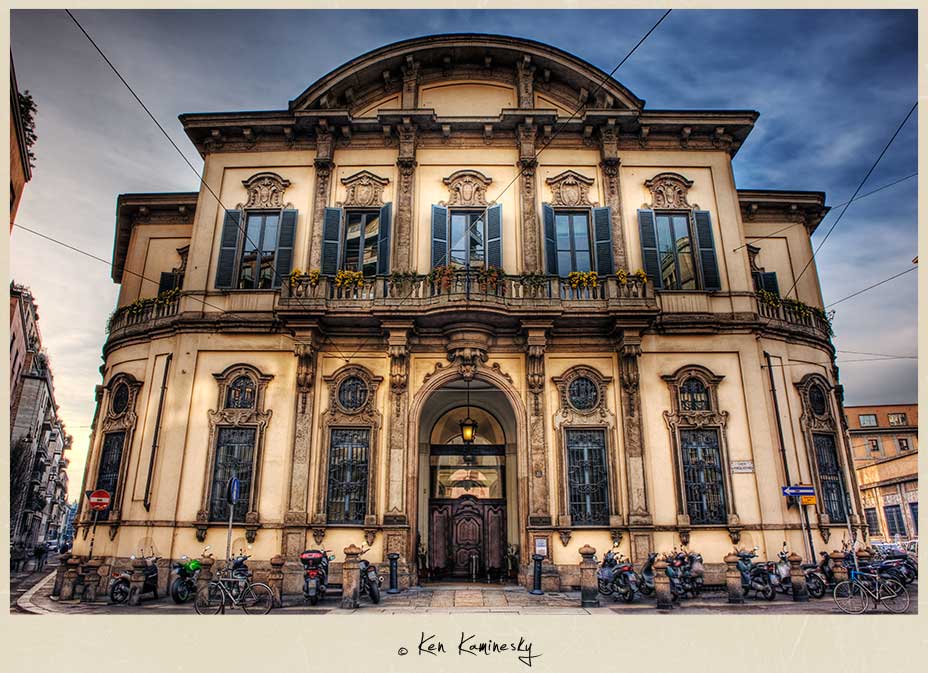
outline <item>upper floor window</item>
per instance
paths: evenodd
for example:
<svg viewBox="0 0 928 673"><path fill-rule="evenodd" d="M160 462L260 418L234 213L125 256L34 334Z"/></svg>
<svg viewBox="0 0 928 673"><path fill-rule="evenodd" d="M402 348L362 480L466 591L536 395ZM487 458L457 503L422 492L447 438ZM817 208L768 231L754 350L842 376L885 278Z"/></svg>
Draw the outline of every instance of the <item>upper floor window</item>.
<svg viewBox="0 0 928 673"><path fill-rule="evenodd" d="M590 242L589 217L588 212L555 211L556 229L557 271L559 276L566 276L572 272L587 272L592 270L593 266L592 254Z"/></svg>
<svg viewBox="0 0 928 673"><path fill-rule="evenodd" d="M878 427L877 417L875 414L862 414L858 416L860 427Z"/></svg>
<svg viewBox="0 0 928 673"><path fill-rule="evenodd" d="M879 453L881 450L880 444L878 439L874 438L868 439L870 451L873 452Z"/></svg>
<svg viewBox="0 0 928 673"><path fill-rule="evenodd" d="M247 224L239 265L238 289L270 289L274 282L274 264L278 242L279 220L279 212L272 213L248 213Z"/></svg>
<svg viewBox="0 0 928 673"><path fill-rule="evenodd" d="M482 267L486 262L486 224L483 211L457 211L451 210L450 215L449 242L449 263L465 266Z"/></svg>
<svg viewBox="0 0 928 673"><path fill-rule="evenodd" d="M710 411L710 406L709 393L704 383L699 379L695 377L690 377L679 387L680 407L681 411Z"/></svg>
<svg viewBox="0 0 928 673"><path fill-rule="evenodd" d="M451 209L443 205L433 205L431 229L432 238L431 253L431 265L433 269L446 266L457 266L502 268L502 222L501 205L497 204L477 209Z"/></svg>
<svg viewBox="0 0 928 673"><path fill-rule="evenodd" d="M908 451L910 448L910 446L908 438L900 437L897 440L898 447L900 451Z"/></svg>
<svg viewBox="0 0 928 673"><path fill-rule="evenodd" d="M354 271L360 271L366 276L377 275L380 231L380 210L379 210L347 211L343 247L342 269Z"/></svg>
<svg viewBox="0 0 928 673"><path fill-rule="evenodd" d="M249 409L254 408L255 404L256 388L254 381L247 375L241 375L234 380L228 387L226 398L226 408L233 409Z"/></svg>
<svg viewBox="0 0 928 673"><path fill-rule="evenodd" d="M656 213L657 240L661 279L663 289L697 289L697 282L692 243L689 228L689 219L688 214Z"/></svg>
<svg viewBox="0 0 928 673"><path fill-rule="evenodd" d="M907 417L907 413L890 413L888 416L889 426L903 426L908 425Z"/></svg>

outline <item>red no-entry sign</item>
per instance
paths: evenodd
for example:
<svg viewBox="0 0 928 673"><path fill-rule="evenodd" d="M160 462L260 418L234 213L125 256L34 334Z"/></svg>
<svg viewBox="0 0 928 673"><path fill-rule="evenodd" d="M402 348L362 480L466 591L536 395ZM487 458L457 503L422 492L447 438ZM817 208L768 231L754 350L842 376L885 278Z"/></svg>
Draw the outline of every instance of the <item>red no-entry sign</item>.
<svg viewBox="0 0 928 673"><path fill-rule="evenodd" d="M103 511L109 508L111 499L111 496L109 492L105 490L95 490L88 495L89 506L91 510Z"/></svg>

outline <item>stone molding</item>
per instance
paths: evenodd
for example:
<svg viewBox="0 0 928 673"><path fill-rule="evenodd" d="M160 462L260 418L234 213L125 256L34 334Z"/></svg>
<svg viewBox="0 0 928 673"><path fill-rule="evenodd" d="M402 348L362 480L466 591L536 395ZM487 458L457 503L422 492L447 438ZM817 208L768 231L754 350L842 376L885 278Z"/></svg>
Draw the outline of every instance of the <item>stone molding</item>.
<svg viewBox="0 0 928 673"><path fill-rule="evenodd" d="M255 174L242 182L247 191L248 197L246 203L237 205L238 210L247 209L278 209L291 208L292 204L284 202L285 191L291 185L290 181L273 172L266 171Z"/></svg>
<svg viewBox="0 0 928 673"><path fill-rule="evenodd" d="M589 190L596 180L585 176L573 170L566 170L555 176L545 180L546 184L550 187L552 194L552 205L563 207L592 207L597 204L589 199Z"/></svg>
<svg viewBox="0 0 928 673"><path fill-rule="evenodd" d="M492 183L492 179L476 170L464 169L453 173L448 177L443 179L443 183L449 188L449 198L447 202L440 202L440 205L450 207L485 207L492 204L488 203L486 196L487 187Z"/></svg>
<svg viewBox="0 0 928 673"><path fill-rule="evenodd" d="M367 170L362 170L350 176L341 179L341 183L348 189L344 203L336 204L342 207L378 208L384 205L383 194L385 186L389 183L389 179L381 177Z"/></svg>
<svg viewBox="0 0 928 673"><path fill-rule="evenodd" d="M672 172L662 172L645 181L644 185L651 193L651 203L648 207L652 209L671 209L694 210L699 209L698 205L690 205L687 200L689 190L694 183L680 174Z"/></svg>

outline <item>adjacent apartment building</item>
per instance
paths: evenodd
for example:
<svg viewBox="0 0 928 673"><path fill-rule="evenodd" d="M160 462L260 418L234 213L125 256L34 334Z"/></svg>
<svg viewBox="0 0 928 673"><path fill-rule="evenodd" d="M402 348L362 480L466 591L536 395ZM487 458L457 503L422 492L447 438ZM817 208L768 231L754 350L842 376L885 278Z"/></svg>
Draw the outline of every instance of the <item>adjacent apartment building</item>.
<svg viewBox="0 0 928 673"><path fill-rule="evenodd" d="M918 404L903 404L897 405L850 406L846 410L855 468L870 539L879 542L915 539L918 534Z"/></svg>
<svg viewBox="0 0 928 673"><path fill-rule="evenodd" d="M65 433L55 400L54 383L47 355L42 349L38 321L38 308L29 288L13 283L10 287L10 426L10 525L11 571L30 570L36 562L35 550L57 545L65 528L68 514L68 480L66 470L69 460L65 455L71 444L71 437Z"/></svg>
<svg viewBox="0 0 928 673"><path fill-rule="evenodd" d="M25 185L32 178L32 170L30 150L30 141L27 132L27 124L31 123L31 119L24 119L12 58L11 56L10 67L10 92L11 96L10 121L10 218L10 227L12 228Z"/></svg>
<svg viewBox="0 0 928 673"><path fill-rule="evenodd" d="M105 344L93 439L82 489L103 488L114 495L94 550L121 566L142 547L169 559L225 545L229 478L240 479L241 497L232 510L234 549L250 544L256 570L283 554L286 592L300 588L299 552L309 547L333 549L336 571L349 544L369 546L373 562L398 552L402 583L471 575L528 580L532 553L543 554L545 587L577 586L579 547L618 548L640 564L651 552L687 545L701 552L718 580L731 547L760 547L763 558L787 543L807 558L861 529L863 521L845 427L835 352L813 261L810 237L828 210L822 192L737 189L730 164L759 116L754 110L655 110L619 82L572 54L539 42L502 36L465 34L423 37L378 48L336 68L276 111L184 114L180 122L203 158L206 186L198 193L122 194L117 201L112 273L121 290ZM781 495L782 485L813 483L819 495L807 534L800 504ZM86 529L92 518L83 501L76 526ZM89 542L77 531L75 553L86 553Z"/></svg>

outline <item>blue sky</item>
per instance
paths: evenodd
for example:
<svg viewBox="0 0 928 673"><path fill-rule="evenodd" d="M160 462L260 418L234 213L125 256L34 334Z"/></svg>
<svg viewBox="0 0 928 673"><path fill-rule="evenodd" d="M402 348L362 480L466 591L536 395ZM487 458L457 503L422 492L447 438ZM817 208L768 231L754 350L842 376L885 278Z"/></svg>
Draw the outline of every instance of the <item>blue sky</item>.
<svg viewBox="0 0 928 673"><path fill-rule="evenodd" d="M615 76L651 108L755 109L761 113L755 128L733 163L738 188L825 190L831 206L846 201L917 98L917 36L915 11L674 11ZM197 167L202 163L176 120L184 112L281 109L320 76L361 53L398 40L441 32L489 32L525 37L552 44L610 71L660 16L664 10L436 11L76 11L79 19ZM111 257L117 193L197 190L198 181L63 11L12 11L11 41L19 86L32 92L37 102L37 165L17 216L22 223L107 259ZM75 438L70 477L80 483L106 320L118 295L107 267L18 230L11 238L11 276L34 289L41 312L41 329L52 361L61 414ZM851 205L817 258L826 304L909 267L917 251L917 181L913 178ZM917 338L916 272L836 306L835 342L839 350L914 356ZM839 361L848 404L915 402L917 361L851 362L869 357L841 351ZM916 120L914 114L864 187L864 193L917 171ZM813 240L817 244L841 211L830 213Z"/></svg>

